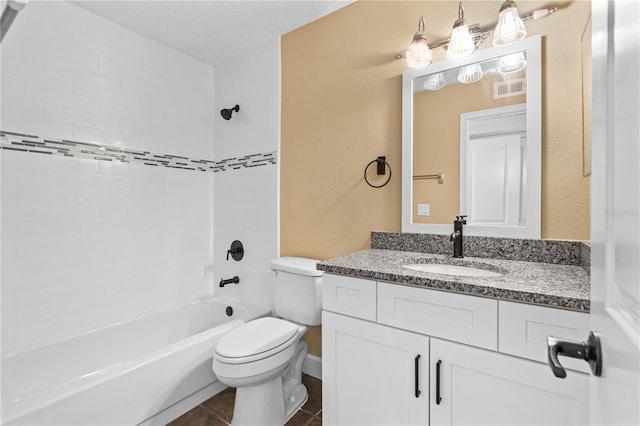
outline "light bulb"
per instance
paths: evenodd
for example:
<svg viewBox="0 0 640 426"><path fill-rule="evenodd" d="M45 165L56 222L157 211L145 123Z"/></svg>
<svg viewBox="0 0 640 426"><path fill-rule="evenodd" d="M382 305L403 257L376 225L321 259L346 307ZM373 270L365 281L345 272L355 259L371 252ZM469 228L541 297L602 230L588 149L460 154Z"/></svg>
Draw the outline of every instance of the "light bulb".
<svg viewBox="0 0 640 426"><path fill-rule="evenodd" d="M500 58L498 67L497 69L500 74L507 74L522 70L526 67L527 62L523 52L519 52L517 53L511 54Z"/></svg>
<svg viewBox="0 0 640 426"><path fill-rule="evenodd" d="M475 46L467 26L463 25L457 27L452 30L450 42L447 51L447 58L452 59L465 57L471 55L475 50Z"/></svg>
<svg viewBox="0 0 640 426"><path fill-rule="evenodd" d="M422 68L432 63L432 54L428 45L426 35L424 31L424 18L420 16L418 30L415 34L409 48L406 53L406 57L407 65L411 68Z"/></svg>
<svg viewBox="0 0 640 426"><path fill-rule="evenodd" d="M464 17L464 11L462 3L460 1L459 6L458 18L455 22L451 33L450 40L447 50L447 58L452 59L465 57L471 55L475 50L475 46Z"/></svg>
<svg viewBox="0 0 640 426"><path fill-rule="evenodd" d="M524 23L518 14L518 10L516 4L511 0L507 0L501 6L498 17L498 22L494 31L493 44L495 46L509 45L523 39L527 34Z"/></svg>
<svg viewBox="0 0 640 426"><path fill-rule="evenodd" d="M439 90L445 86L445 81L441 72L436 74L433 74L426 77L423 83L423 87L427 90Z"/></svg>
<svg viewBox="0 0 640 426"><path fill-rule="evenodd" d="M458 80L460 83L467 84L473 83L483 78L483 72L482 68L480 64L477 63L475 64L468 65L461 68L458 74Z"/></svg>

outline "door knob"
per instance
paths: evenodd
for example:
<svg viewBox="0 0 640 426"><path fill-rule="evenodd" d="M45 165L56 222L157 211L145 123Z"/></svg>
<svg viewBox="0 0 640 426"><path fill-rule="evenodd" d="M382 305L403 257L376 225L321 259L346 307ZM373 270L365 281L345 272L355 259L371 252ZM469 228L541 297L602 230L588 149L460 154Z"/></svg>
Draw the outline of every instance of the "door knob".
<svg viewBox="0 0 640 426"><path fill-rule="evenodd" d="M566 378L566 371L559 361L558 356L563 356L585 360L589 364L592 374L596 376L601 376L602 370L602 355L600 339L597 334L590 332L586 342L579 342L568 340L559 339L552 336L547 336L548 362L554 375L559 378Z"/></svg>

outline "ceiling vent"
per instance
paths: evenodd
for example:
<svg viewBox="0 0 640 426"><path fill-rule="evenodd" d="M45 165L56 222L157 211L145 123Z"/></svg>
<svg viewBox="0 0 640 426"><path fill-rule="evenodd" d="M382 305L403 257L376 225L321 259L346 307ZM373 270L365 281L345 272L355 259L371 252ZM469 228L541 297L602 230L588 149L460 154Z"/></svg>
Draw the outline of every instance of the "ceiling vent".
<svg viewBox="0 0 640 426"><path fill-rule="evenodd" d="M526 78L519 78L521 79L516 79L498 82L494 82L494 99L502 98L526 94Z"/></svg>

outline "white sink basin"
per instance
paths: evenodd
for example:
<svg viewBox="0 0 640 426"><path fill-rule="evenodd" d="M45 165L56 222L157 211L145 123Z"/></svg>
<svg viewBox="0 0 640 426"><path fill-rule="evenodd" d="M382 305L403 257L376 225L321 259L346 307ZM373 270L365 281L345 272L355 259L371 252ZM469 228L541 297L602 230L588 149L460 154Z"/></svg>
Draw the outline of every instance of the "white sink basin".
<svg viewBox="0 0 640 426"><path fill-rule="evenodd" d="M403 265L404 268L422 272L426 272L449 275L462 276L487 277L495 277L503 275L503 274L496 272L483 269L458 265L427 263L422 263L418 264L413 264Z"/></svg>

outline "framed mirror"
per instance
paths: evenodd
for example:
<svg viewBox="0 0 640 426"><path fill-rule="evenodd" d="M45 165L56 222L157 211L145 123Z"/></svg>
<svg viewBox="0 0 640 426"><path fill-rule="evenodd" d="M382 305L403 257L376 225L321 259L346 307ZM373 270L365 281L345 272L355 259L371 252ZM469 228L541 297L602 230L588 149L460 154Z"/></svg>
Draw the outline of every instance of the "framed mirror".
<svg viewBox="0 0 640 426"><path fill-rule="evenodd" d="M403 75L403 109L402 232L447 234L452 232L452 223L457 215L467 215L466 235L474 235L540 239L541 226L541 38L539 34L508 46L483 49L466 58L439 62L425 68L406 71Z"/></svg>

